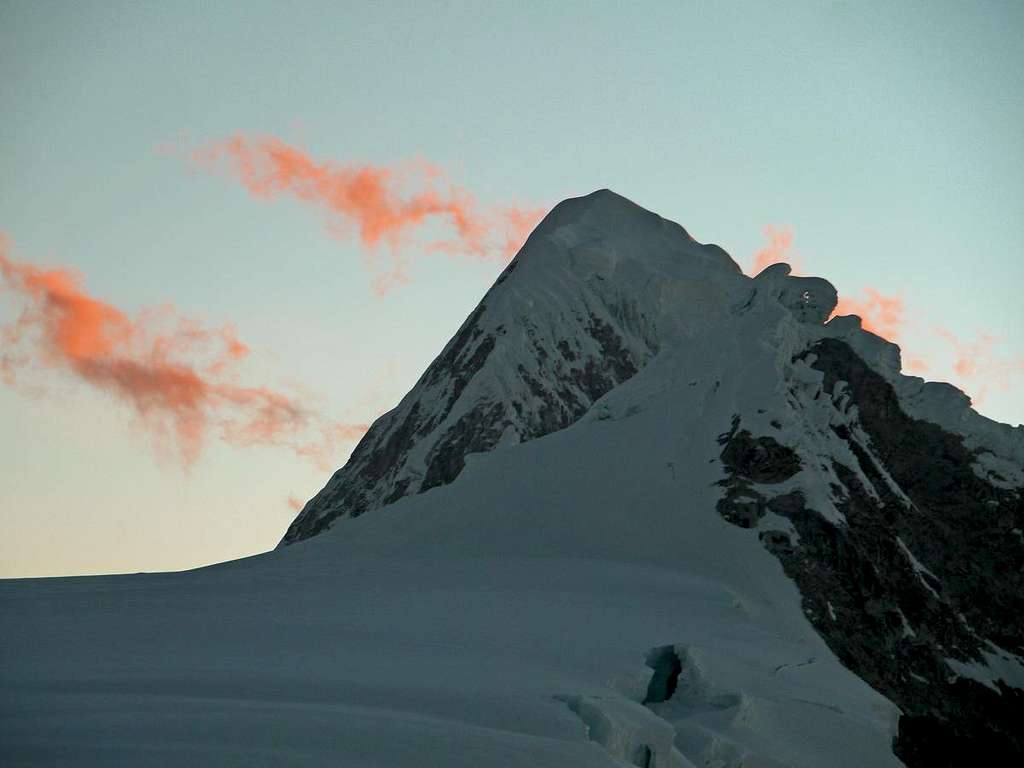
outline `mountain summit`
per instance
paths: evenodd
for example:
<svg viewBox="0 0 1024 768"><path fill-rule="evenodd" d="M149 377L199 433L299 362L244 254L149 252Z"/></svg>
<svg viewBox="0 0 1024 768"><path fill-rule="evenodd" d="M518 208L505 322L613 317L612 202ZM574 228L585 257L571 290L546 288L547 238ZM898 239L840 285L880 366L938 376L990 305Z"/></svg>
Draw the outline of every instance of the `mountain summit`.
<svg viewBox="0 0 1024 768"><path fill-rule="evenodd" d="M696 768L890 768L1020 764L1024 753L1024 431L985 419L955 387L902 375L899 347L863 330L858 317L832 317L837 292L824 278L794 277L783 263L747 278L721 248L696 242L684 229L605 189L554 208L409 393L369 429L348 462L305 507L273 553L185 573L0 582L0 610L6 618L0 653L0 748L10 764L293 765L477 768Z"/></svg>
<svg viewBox="0 0 1024 768"><path fill-rule="evenodd" d="M485 297L399 405L377 420L327 486L304 507L283 538L284 545L318 534L340 517L354 517L408 495L452 482L463 469L466 455L526 441L563 429L578 420L604 395L630 378L661 352L700 336L749 298L751 282L721 247L697 243L683 228L608 190L561 202L543 220ZM788 278L776 268L765 275L782 301L802 318L821 323L835 305L836 291L822 279Z"/></svg>
<svg viewBox="0 0 1024 768"><path fill-rule="evenodd" d="M547 215L467 320L397 407L377 420L354 450L349 461L303 509L284 537L285 545L319 533L340 517L354 517L403 497L452 482L462 470L466 455L535 438L572 425L601 397L645 366L684 322L694 330L727 304L728 285L742 279L740 270L722 249L697 243L680 227L606 189L560 203Z"/></svg>
<svg viewBox="0 0 1024 768"><path fill-rule="evenodd" d="M1015 725L1024 705L1024 619L1022 564L1024 430L998 424L973 412L965 395L951 386L902 375L899 347L863 330L858 317L829 318L837 303L836 289L822 278L796 277L781 263L749 279L721 247L698 243L681 227L606 189L562 202L549 213L470 316L399 405L377 421L324 489L306 505L284 536L284 545L314 536L338 522L457 480L471 456L534 440L581 422L621 421L652 410L662 416L634 439L654 444L656 435L705 445L667 461L673 476L694 478L709 444L718 446L707 481L721 490L714 510L725 522L754 531L799 589L807 617L842 662L902 709L896 751L908 764L933 766L973 748L1018 753L1023 747ZM643 483L642 478L623 474L619 483ZM636 510L636 525L644 526L644 511Z"/></svg>

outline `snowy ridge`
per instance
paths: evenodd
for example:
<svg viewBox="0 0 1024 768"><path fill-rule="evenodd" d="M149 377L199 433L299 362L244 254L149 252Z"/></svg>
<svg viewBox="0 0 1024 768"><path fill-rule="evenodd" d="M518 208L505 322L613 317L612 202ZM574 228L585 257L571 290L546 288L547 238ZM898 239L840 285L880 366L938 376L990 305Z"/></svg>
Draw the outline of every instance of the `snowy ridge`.
<svg viewBox="0 0 1024 768"><path fill-rule="evenodd" d="M308 502L282 540L287 544L321 532L339 517L356 516L402 497L450 482L461 472L466 455L532 439L568 426L582 416L596 400L640 370L666 342L677 336L698 334L728 308L731 286L746 279L722 249L697 243L680 227L605 189L557 205L536 229L510 265L415 386L394 409L377 420L343 467L317 496Z"/></svg>
<svg viewBox="0 0 1024 768"><path fill-rule="evenodd" d="M976 471L989 482L1005 488L1024 488L1024 425L1011 426L997 422L975 411L968 396L953 385L945 382L927 381L920 377L901 373L901 354L898 346L873 334L863 331L857 316L834 317L823 329L824 336L839 339L850 345L870 366L892 384L905 411L916 418L934 423L965 438L965 446L976 452Z"/></svg>
<svg viewBox="0 0 1024 768"><path fill-rule="evenodd" d="M911 414L963 436L976 455L976 472L1004 487L1024 487L1024 426L1012 428L976 414L965 395L952 386L901 374L899 348L863 330L857 317L838 317L823 325L836 303L836 291L826 280L790 276L787 264L769 266L751 282L720 247L696 243L682 227L642 208L606 189L558 204L532 234L513 261L398 407L379 418L325 488L306 504L281 541L284 545L322 532L338 518L359 515L409 495L451 482L461 472L467 455L533 439L573 424L601 397L636 373L664 348L691 342L720 322L726 311L743 312L755 301L781 304L805 331L786 341L790 352L824 336L844 340L895 386L901 405Z"/></svg>

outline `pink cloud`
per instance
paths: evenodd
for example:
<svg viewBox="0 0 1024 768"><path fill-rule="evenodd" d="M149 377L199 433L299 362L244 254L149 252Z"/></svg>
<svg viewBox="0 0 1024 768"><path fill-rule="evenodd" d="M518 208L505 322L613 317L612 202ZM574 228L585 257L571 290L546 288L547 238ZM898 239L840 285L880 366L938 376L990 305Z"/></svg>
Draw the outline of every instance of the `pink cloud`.
<svg viewBox="0 0 1024 768"><path fill-rule="evenodd" d="M63 268L45 269L11 259L7 239L0 234L0 290L13 297L20 311L16 319L0 329L3 347L0 357L0 373L7 384L14 384L22 371L33 365L66 371L81 381L127 404L157 439L158 448L173 447L186 465L194 462L210 432L236 447L267 444L287 446L301 456L319 459L341 442L357 438L368 426L332 422L293 397L265 386L243 386L237 382L237 367L250 352L232 327L208 328L191 319L183 318L171 307L146 310L133 317L117 307L86 293L81 276ZM309 432L324 435L310 443Z"/></svg>
<svg viewBox="0 0 1024 768"><path fill-rule="evenodd" d="M998 340L995 336L984 332L977 334L975 340L970 342L964 341L951 331L941 326L935 326L935 334L946 343L953 353L952 369L962 381L962 386L977 393L975 398L976 402L981 402L993 386L1003 390L1008 390L1017 378L1024 375L1024 356L1008 359L998 356L995 350Z"/></svg>
<svg viewBox="0 0 1024 768"><path fill-rule="evenodd" d="M366 249L374 276L374 290L380 295L409 280L410 252L439 252L485 260L508 261L546 211L539 208L525 208L513 205L482 208L468 191L451 184L443 184L443 172L423 162L395 169L367 164L340 165L330 161L315 159L300 149L274 137L250 138L239 135L193 152L192 158L199 166L214 172L222 171L240 183L254 197L269 200L282 196L294 198L326 213L329 232L341 238L354 234ZM451 227L452 237L425 243L414 243L413 234L429 221L438 221ZM384 247L386 264L380 264Z"/></svg>

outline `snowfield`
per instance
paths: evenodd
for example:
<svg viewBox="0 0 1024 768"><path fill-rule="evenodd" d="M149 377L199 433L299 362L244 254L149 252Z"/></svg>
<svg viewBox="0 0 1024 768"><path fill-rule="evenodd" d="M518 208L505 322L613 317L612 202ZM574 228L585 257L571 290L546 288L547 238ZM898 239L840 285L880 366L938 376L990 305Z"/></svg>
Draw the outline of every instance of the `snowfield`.
<svg viewBox="0 0 1024 768"><path fill-rule="evenodd" d="M473 456L456 482L336 525L325 534L266 555L185 573L2 582L2 741L6 765L64 765L601 766L637 764L650 749L650 766L899 766L891 750L896 708L838 663L800 611L799 594L753 532L735 529L715 514L718 445L715 440L769 354L750 357L741 346L712 344L706 349L739 368L690 386L697 361L677 360L683 380L667 381L654 363L607 398L597 416L537 440ZM686 703L642 704L654 671L644 661L661 645L678 648Z"/></svg>
<svg viewBox="0 0 1024 768"><path fill-rule="evenodd" d="M656 767L692 764L671 750L674 726L694 765L898 766L889 748L895 715L894 707L840 666L800 614L795 590L756 540L718 520L686 527L687 493L653 513L656 528L624 524L630 511L650 500L581 470L573 483L591 485L590 501L605 493L621 508L595 522L563 514L569 501L558 488L513 482L438 508L447 488L339 526L337 530L281 553L187 573L2 583L4 622L0 743L5 765L613 766L628 763L642 744L652 748ZM652 672L644 663L651 648L674 644L687 665L685 708L653 711L641 706ZM498 530L490 530L467 511L508 498ZM630 539L633 557L611 554L602 533ZM408 525L402 518L417 503L435 525ZM589 706L579 717L565 701L582 698ZM531 543L530 530L543 531L547 545ZM557 551L579 537L579 554ZM477 482L496 479L482 468Z"/></svg>

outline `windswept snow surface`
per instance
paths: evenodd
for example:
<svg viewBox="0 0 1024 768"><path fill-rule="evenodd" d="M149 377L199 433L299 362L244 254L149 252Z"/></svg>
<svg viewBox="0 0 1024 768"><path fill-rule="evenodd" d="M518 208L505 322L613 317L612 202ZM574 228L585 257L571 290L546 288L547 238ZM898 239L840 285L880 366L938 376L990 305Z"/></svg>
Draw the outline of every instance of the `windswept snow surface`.
<svg viewBox="0 0 1024 768"><path fill-rule="evenodd" d="M722 250L694 242L681 228L606 191L559 205L531 237L515 263L407 398L368 434L364 451L308 507L291 545L269 554L185 573L0 582L0 761L4 765L416 766L649 767L899 766L891 750L899 710L838 662L802 612L800 593L754 530L733 526L715 511L724 475L719 438L741 414L745 429L776 435L805 459L845 449L827 427L836 418L853 420L820 399L821 375L796 356L822 336L842 337L899 385L898 392L967 434L993 433L1001 442L992 461L1012 464L1022 437L968 415L966 403L899 376L898 349L860 330L855 318L825 322L836 291L823 279L789 277L787 267L772 267L755 280L743 276ZM803 473L808 505L829 520L843 520L827 491L831 477ZM676 695L648 697L653 675ZM337 505L361 502L360 516Z"/></svg>

